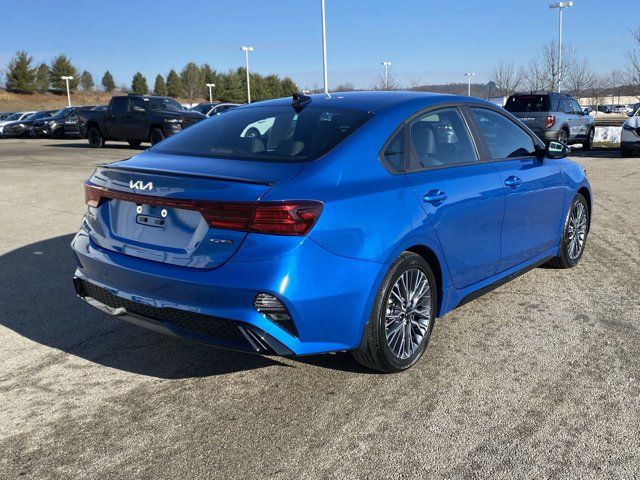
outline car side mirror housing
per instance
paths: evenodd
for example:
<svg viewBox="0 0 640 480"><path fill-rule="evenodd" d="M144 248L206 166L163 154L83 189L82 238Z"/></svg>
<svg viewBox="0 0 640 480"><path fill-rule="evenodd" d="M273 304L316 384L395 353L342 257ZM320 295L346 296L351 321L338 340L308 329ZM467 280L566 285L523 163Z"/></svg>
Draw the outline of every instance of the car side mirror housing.
<svg viewBox="0 0 640 480"><path fill-rule="evenodd" d="M545 157L553 159L559 159L567 157L571 151L569 146L557 141L550 141L545 150Z"/></svg>

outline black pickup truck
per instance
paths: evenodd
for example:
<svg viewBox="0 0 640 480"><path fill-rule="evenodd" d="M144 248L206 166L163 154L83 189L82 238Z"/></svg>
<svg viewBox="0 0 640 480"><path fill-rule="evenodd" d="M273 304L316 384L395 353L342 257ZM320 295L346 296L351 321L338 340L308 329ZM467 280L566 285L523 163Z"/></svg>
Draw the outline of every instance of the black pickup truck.
<svg viewBox="0 0 640 480"><path fill-rule="evenodd" d="M127 141L131 146L137 147L143 142L157 143L167 137L205 118L203 114L185 109L176 100L166 97L139 95L129 95L125 96L113 96L106 110L91 110L78 113L78 126L81 136L88 139L90 146L97 148L102 147L107 140Z"/></svg>

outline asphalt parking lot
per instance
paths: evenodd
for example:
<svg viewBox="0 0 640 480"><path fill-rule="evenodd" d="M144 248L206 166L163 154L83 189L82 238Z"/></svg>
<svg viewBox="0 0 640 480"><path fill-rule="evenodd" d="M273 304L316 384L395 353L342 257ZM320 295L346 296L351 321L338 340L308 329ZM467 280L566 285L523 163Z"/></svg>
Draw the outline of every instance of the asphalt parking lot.
<svg viewBox="0 0 640 480"><path fill-rule="evenodd" d="M600 151L576 157L588 170L595 194L594 218L583 262L573 270L537 269L438 320L424 361L402 375L378 375L363 370L346 353L292 360L231 353L170 338L106 317L76 299L71 282L75 261L68 246L84 211L82 182L99 163L125 158L137 151L116 143L100 150L88 149L85 140L0 140L0 478L355 478L640 478L640 158L620 159L617 151Z"/></svg>

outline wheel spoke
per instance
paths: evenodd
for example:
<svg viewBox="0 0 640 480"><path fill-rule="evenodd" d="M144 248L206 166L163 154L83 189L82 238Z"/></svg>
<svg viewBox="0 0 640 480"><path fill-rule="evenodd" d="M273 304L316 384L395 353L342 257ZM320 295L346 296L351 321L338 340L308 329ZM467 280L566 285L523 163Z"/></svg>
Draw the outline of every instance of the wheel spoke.
<svg viewBox="0 0 640 480"><path fill-rule="evenodd" d="M401 359L409 358L420 346L424 340L429 330L432 314L431 289L428 278L423 271L417 268L411 268L401 274L393 286L388 297L385 319L385 334L389 348L395 356Z"/></svg>

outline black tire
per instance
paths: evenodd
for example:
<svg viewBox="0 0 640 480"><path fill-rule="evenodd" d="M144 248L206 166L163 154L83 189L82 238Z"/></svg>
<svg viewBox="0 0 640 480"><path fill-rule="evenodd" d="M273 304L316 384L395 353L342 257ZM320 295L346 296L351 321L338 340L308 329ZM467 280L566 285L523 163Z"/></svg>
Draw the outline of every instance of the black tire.
<svg viewBox="0 0 640 480"><path fill-rule="evenodd" d="M51 133L51 137L54 139L64 139L65 137L64 127L60 127L56 129Z"/></svg>
<svg viewBox="0 0 640 480"><path fill-rule="evenodd" d="M593 141L595 133L595 129L591 128L588 133L587 138L584 142L583 145L583 149L584 151L588 151L592 150L593 146Z"/></svg>
<svg viewBox="0 0 640 480"><path fill-rule="evenodd" d="M93 126L89 128L87 135L89 145L93 148L102 148L105 142L103 137L100 131L97 127Z"/></svg>
<svg viewBox="0 0 640 480"><path fill-rule="evenodd" d="M558 141L566 145L568 144L569 134L566 128L562 128L559 133Z"/></svg>
<svg viewBox="0 0 640 480"><path fill-rule="evenodd" d="M582 194L577 194L574 198L572 203L566 215L564 225L558 256L549 261L548 265L552 267L561 269L574 267L578 264L585 250L587 238L589 230L590 218L590 213L588 204L585 198ZM585 222L584 240L577 255L572 255L570 248L570 241L571 229L576 227L571 226L573 212L580 203L586 215Z"/></svg>
<svg viewBox="0 0 640 480"><path fill-rule="evenodd" d="M165 136L162 130L158 128L153 128L150 134L150 141L151 145L154 145L158 143L163 140L164 140Z"/></svg>
<svg viewBox="0 0 640 480"><path fill-rule="evenodd" d="M620 153L621 157L631 157L633 153L634 152L630 149L623 147L620 148Z"/></svg>
<svg viewBox="0 0 640 480"><path fill-rule="evenodd" d="M127 140L128 144L132 147L138 147L140 146L142 142L139 140Z"/></svg>
<svg viewBox="0 0 640 480"><path fill-rule="evenodd" d="M416 363L421 357L424 352L429 341L435 320L435 314L437 303L437 297L435 277L428 263L421 256L411 252L403 252L397 260L392 264L384 278L375 299L370 317L365 329L361 346L352 353L355 359L362 365L370 369L388 373L399 372L407 369ZM396 282L406 271L418 269L424 274L429 282L430 305L429 324L420 342L411 355L403 359L394 353L388 343L385 322L392 289Z"/></svg>

